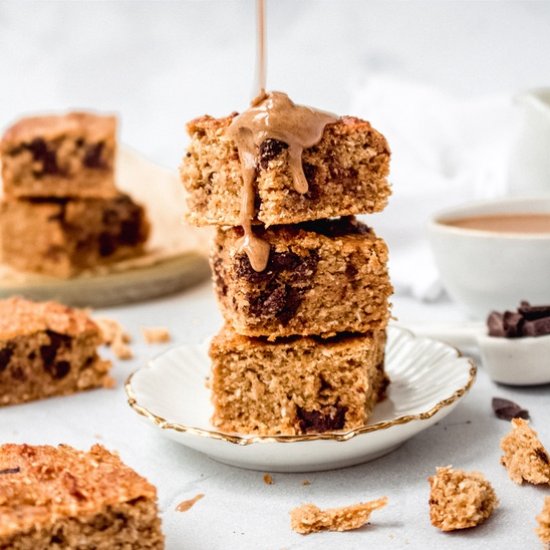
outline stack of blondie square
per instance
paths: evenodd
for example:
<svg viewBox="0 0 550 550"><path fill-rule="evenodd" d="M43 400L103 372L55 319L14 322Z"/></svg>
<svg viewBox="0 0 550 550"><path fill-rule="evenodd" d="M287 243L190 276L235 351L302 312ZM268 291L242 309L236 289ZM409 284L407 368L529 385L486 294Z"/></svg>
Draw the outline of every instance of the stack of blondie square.
<svg viewBox="0 0 550 550"><path fill-rule="evenodd" d="M181 167L181 178L188 192L189 220L196 225L217 225L211 260L215 288L225 325L211 343L212 372L210 381L214 408L213 424L225 431L264 435L294 435L352 429L364 425L388 383L384 370L384 352L392 286L388 277L386 244L371 228L354 218L354 214L378 212L384 208L391 190L387 181L390 153L386 139L366 121L344 116L325 126L320 142L302 151L302 168L308 183L308 192L299 194L293 186L287 144L277 139L265 139L258 148L256 157L254 234L270 245L267 267L257 272L238 243L243 235L240 218L243 182L238 151L227 130L236 115L220 119L205 116L187 124L191 142Z"/></svg>
<svg viewBox="0 0 550 550"><path fill-rule="evenodd" d="M116 118L88 113L70 113L65 115L32 117L22 119L7 130L0 144L4 198L0 206L0 222L2 261L18 270L36 272L58 277L71 277L86 269L141 254L149 232L149 225L143 207L135 203L130 196L119 191L115 184Z"/></svg>

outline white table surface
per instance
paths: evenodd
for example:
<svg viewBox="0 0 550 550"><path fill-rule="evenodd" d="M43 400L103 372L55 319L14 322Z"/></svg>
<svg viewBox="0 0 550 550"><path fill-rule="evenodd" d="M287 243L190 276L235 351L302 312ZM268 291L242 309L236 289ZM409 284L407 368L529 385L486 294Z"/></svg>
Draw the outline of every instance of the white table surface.
<svg viewBox="0 0 550 550"><path fill-rule="evenodd" d="M166 325L174 334L174 344L200 340L219 326L220 320L208 282L177 296L103 312L119 320L135 335L135 361L115 363L116 388L0 410L0 442L67 443L84 448L98 442L119 451L123 459L158 486L168 550L177 549L436 548L539 548L533 522L550 490L514 486L499 463L499 440L509 427L492 415L490 402L493 395L511 398L530 409L536 429L550 447L549 387L516 389L494 386L481 369L472 392L447 419L410 441L390 455L361 466L320 474L274 475L274 486L264 485L261 473L227 467L163 438L144 423L127 407L122 385L128 374L166 346L145 346L139 335L140 325ZM245 105L252 88L253 5L251 1L120 2L1 0L0 9L0 128L25 113L80 107L119 112L122 119L121 140L166 166L176 167L185 146L184 122L207 111L219 116ZM422 82L463 97L548 85L550 70L550 3L538 1L479 2L426 0L403 2L355 0L339 1L271 0L270 7L268 86L287 91L298 101L345 114L356 82L380 73ZM428 515L428 477L439 464L480 470L492 481L502 504L491 520L475 530L445 536L430 526ZM391 504L373 515L372 525L354 533L327 533L305 537L291 532L288 511L306 501L329 507L347 504L387 494ZM462 320L462 316L451 303L423 305L403 297L394 297L395 311L402 323ZM174 512L177 503L202 492L206 496L186 513Z"/></svg>
<svg viewBox="0 0 550 550"><path fill-rule="evenodd" d="M140 334L140 326L168 325L174 338L170 345L201 340L218 327L221 321L209 282L206 282L179 295L141 304L97 312L118 319L134 336L135 360L115 362L114 375L118 383L115 390L97 390L83 394L1 409L0 414L0 442L54 443L65 442L84 449L97 442L120 452L122 459L157 486L168 550L240 548L238 549L379 548L538 548L534 519L550 490L512 484L499 461L499 440L508 431L508 423L493 417L490 398L496 395L514 399L530 410L535 428L550 448L550 425L547 420L550 403L549 387L513 389L492 384L482 368L471 392L450 416L387 456L361 466L329 472L305 474L273 474L274 485L264 485L262 472L247 471L223 465L162 437L154 428L145 424L126 404L123 383L129 373L169 345L145 345ZM449 464L466 469L479 469L492 482L502 504L490 521L476 529L454 534L441 534L430 525L428 511L428 478L436 467ZM345 505L382 496L389 496L389 507L374 514L371 525L356 532L316 534L304 537L290 530L289 510L302 503L313 502L322 507ZM418 320L460 320L461 315L451 303L424 306L409 299L395 297L394 311L402 323L409 324ZM177 504L199 493L206 495L186 513L175 512ZM312 483L308 486L301 485L305 478Z"/></svg>

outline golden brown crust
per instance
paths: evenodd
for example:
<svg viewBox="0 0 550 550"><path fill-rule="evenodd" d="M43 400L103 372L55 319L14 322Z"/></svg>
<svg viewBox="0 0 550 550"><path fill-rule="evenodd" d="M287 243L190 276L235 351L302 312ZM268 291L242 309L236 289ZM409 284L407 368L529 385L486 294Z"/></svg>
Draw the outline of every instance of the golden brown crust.
<svg viewBox="0 0 550 550"><path fill-rule="evenodd" d="M436 475L429 478L430 486L430 519L433 526L445 531L450 531L474 527L488 519L498 505L498 500L492 486L480 472L466 472L449 466L437 468Z"/></svg>
<svg viewBox="0 0 550 550"><path fill-rule="evenodd" d="M313 504L306 504L296 508L291 511L291 526L294 531L304 535L325 530L332 531L346 531L360 528L368 522L373 511L385 507L387 503L387 496L376 500L360 503L344 507L322 510Z"/></svg>
<svg viewBox="0 0 550 550"><path fill-rule="evenodd" d="M88 315L85 311L69 307L54 301L42 302L33 302L20 297L14 297L0 301L0 340L6 340L18 336L23 336L49 330L70 336L75 336L83 333L96 334L99 342L99 328Z"/></svg>
<svg viewBox="0 0 550 550"><path fill-rule="evenodd" d="M316 145L303 151L302 161L309 186L308 192L303 195L295 191L288 163L288 152L284 146L270 151L268 155L258 154L258 171L255 184L257 196L256 220L268 226L279 224L292 224L312 220L380 211L385 207L390 191L388 181L390 151L386 139L366 121L353 117L341 117L335 123L327 124L321 141ZM226 130L236 114L218 119L205 115L190 122L187 127L192 140L180 169L181 178L189 193L189 220L196 225L238 226L242 185L240 163L237 148L227 135Z"/></svg>
<svg viewBox="0 0 550 550"><path fill-rule="evenodd" d="M516 483L521 484L525 481L534 484L550 484L550 456L538 438L537 434L529 425L528 421L518 418L511 420L512 431L501 440L501 448L505 454L501 457L501 463L506 467L509 477Z"/></svg>
<svg viewBox="0 0 550 550"><path fill-rule="evenodd" d="M100 445L95 445L87 452L80 451L66 445L52 446L38 446L6 444L0 447L0 543L11 539L14 548L25 547L23 543L17 546L17 535L30 538L38 533L42 534L71 518L84 520L102 512L108 517L110 508L132 503L136 506L143 501L156 502L156 488L123 463L117 455L110 452ZM159 519L153 519L155 535L161 541ZM150 548L162 548L159 544ZM82 545L86 542L85 536Z"/></svg>

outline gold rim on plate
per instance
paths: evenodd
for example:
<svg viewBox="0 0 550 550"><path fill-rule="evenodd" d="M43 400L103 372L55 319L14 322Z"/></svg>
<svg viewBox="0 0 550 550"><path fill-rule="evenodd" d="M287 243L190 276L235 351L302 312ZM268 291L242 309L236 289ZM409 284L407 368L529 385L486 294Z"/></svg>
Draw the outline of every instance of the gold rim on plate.
<svg viewBox="0 0 550 550"><path fill-rule="evenodd" d="M170 422L137 403L137 399L131 386L132 378L137 371L131 374L126 381L125 386L129 406L140 415L147 418L160 428L166 430L173 430L180 433L187 433L243 446L259 443L273 442L290 443L317 440L332 440L340 442L347 441L359 435L376 431L384 430L394 426L408 423L417 420L426 420L432 417L444 408L453 404L470 390L476 378L477 370L475 362L470 358L466 358L470 366L468 381L465 385L458 389L450 396L440 401L429 410L421 413L401 416L391 420L378 422L370 425L366 425L344 432L328 432L317 434L263 436L259 435L242 435L227 433L216 430L211 430ZM447 346L455 351L457 359L463 357L462 353L455 347Z"/></svg>

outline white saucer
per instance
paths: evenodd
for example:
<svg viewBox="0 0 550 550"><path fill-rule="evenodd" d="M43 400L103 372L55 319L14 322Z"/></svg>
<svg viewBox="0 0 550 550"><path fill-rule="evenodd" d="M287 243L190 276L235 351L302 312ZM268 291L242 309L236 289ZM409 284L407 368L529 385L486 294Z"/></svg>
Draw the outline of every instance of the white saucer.
<svg viewBox="0 0 550 550"><path fill-rule="evenodd" d="M145 419L159 429L159 433L203 453L218 461L243 468L275 472L303 472L333 469L362 463L389 453L410 438L448 415L470 388L475 380L476 368L473 362L448 345L428 338L419 338L404 329L392 327L388 331L386 369L391 381L386 399L377 406L368 424L350 432L330 432L317 435L263 437L240 434L229 434L218 431L210 423L212 407L205 380L209 373L210 363L207 352L207 344L178 346L150 361L148 365L131 375L126 384L129 405Z"/></svg>

